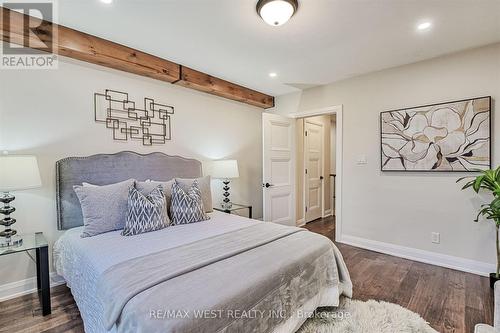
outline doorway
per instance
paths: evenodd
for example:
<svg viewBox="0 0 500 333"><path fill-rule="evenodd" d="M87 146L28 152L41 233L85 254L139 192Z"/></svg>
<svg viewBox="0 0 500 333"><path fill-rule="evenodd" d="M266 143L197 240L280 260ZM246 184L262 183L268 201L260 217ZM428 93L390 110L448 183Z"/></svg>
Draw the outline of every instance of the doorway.
<svg viewBox="0 0 500 333"><path fill-rule="evenodd" d="M296 119L296 168L297 172L296 187L296 209L297 225L302 225L316 220L334 215L334 198L335 188L333 188L333 175L335 174L336 160L336 119L335 115L321 115L301 118Z"/></svg>
<svg viewBox="0 0 500 333"><path fill-rule="evenodd" d="M338 105L320 109L297 112L286 115L281 114L263 113L263 195L264 221L300 226L306 223L305 207L306 199L306 190L298 190L299 182L305 183L305 166L299 164L297 157L300 154L305 162L304 140L300 139L299 133L305 137L304 126L306 118L311 123L311 119L316 116L328 116L329 121L328 125L323 126L323 132L328 131L333 142L323 142L321 149L329 152L335 158L326 158L323 154L323 163L320 163L318 157L313 156L320 150L318 143L309 150L310 160L308 170L315 167L319 171L319 165L323 165L322 173L312 175L308 180L311 190L307 195L309 200L308 213L310 212L310 206L314 207L311 219L321 211L320 217L332 216L329 220L335 220L335 238L338 242L341 238L342 217L342 105ZM318 132L319 128L308 124L308 131ZM324 166L326 159L334 166L333 170ZM332 133L332 123L330 115L335 118L335 129ZM318 189L318 177L321 182L321 190Z"/></svg>

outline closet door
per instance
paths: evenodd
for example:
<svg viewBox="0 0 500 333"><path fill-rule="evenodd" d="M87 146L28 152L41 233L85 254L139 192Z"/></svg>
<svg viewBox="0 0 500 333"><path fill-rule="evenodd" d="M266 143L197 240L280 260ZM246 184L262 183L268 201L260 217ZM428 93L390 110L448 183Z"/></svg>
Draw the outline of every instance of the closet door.
<svg viewBox="0 0 500 333"><path fill-rule="evenodd" d="M323 161L324 157L323 144L323 124L315 121L305 119L304 132L305 138L304 142L305 166L305 184L304 188L306 189L305 198L305 221L306 223L322 217L323 205L323 190L322 186L323 178L323 169L324 165Z"/></svg>

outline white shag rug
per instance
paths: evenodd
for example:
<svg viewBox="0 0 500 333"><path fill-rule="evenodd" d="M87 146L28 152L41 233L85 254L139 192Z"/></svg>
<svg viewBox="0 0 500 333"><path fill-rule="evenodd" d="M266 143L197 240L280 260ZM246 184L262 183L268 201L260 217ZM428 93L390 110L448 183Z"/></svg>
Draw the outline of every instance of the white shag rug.
<svg viewBox="0 0 500 333"><path fill-rule="evenodd" d="M320 308L313 317L307 320L297 333L394 333L398 332L411 333L438 333L430 327L426 321L417 314L407 309L396 304L380 301L370 300L366 302L343 298L339 307L335 308Z"/></svg>

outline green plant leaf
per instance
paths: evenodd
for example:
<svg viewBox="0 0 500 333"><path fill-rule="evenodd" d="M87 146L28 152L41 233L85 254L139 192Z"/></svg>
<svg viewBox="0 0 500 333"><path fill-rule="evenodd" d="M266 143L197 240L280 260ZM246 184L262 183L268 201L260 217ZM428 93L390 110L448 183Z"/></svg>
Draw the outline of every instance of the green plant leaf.
<svg viewBox="0 0 500 333"><path fill-rule="evenodd" d="M494 181L496 181L496 175L495 170L485 170L484 173L487 179Z"/></svg>
<svg viewBox="0 0 500 333"><path fill-rule="evenodd" d="M500 166L498 166L494 171L495 175L495 179L497 182L500 181Z"/></svg>
<svg viewBox="0 0 500 333"><path fill-rule="evenodd" d="M471 180L465 184L462 188L462 190L464 190L470 187L474 184L475 180Z"/></svg>
<svg viewBox="0 0 500 333"><path fill-rule="evenodd" d="M465 183L462 188L462 191L470 187L477 193L482 189L486 190L493 194L493 198L490 202L481 205L474 221L478 222L481 216L488 220L494 221L497 227L500 227L500 166L492 170L474 170L480 173L479 175ZM456 181L459 182L470 177L462 177Z"/></svg>
<svg viewBox="0 0 500 333"><path fill-rule="evenodd" d="M478 176L474 181L473 186L474 191L477 193L478 193L483 181L485 178L485 176L483 174L482 176Z"/></svg>
<svg viewBox="0 0 500 333"><path fill-rule="evenodd" d="M473 178L473 176L464 176L466 177L462 177L456 180L456 183L458 183L465 179Z"/></svg>
<svg viewBox="0 0 500 333"><path fill-rule="evenodd" d="M479 218L481 214L481 210L477 215L476 218L472 221L476 222L479 222Z"/></svg>
<svg viewBox="0 0 500 333"><path fill-rule="evenodd" d="M494 199L490 204L491 208L495 211L496 211L500 212L500 197L498 197Z"/></svg>

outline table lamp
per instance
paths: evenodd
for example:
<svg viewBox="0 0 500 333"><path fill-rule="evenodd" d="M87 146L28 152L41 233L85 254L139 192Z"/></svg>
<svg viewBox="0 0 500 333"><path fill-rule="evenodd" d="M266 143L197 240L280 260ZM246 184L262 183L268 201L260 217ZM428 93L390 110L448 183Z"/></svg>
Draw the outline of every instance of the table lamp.
<svg viewBox="0 0 500 333"><path fill-rule="evenodd" d="M0 222L5 228L3 231L0 231L0 247L18 246L22 245L22 239L15 230L10 227L17 221L10 216L16 209L10 205L16 198L9 192L14 191L23 190L41 187L41 180L39 172L37 160L35 156L17 155L0 155L0 202L4 204L0 209L0 214L6 215Z"/></svg>
<svg viewBox="0 0 500 333"><path fill-rule="evenodd" d="M232 206L229 190L230 190L230 179L239 177L238 165L236 160L219 160L212 162L211 171L211 176L214 178L218 178L223 180L224 187L223 188L224 192L223 195L224 199L221 205L223 209L230 209Z"/></svg>

